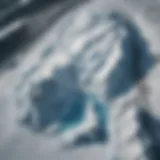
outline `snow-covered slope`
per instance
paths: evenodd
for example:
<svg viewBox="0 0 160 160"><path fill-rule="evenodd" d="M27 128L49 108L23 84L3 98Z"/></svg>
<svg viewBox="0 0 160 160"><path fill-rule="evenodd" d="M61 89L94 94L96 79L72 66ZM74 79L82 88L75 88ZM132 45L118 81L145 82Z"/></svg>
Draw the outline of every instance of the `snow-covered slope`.
<svg viewBox="0 0 160 160"><path fill-rule="evenodd" d="M0 155L4 160L15 159L53 159L57 160L70 159L110 159L117 158L130 160L131 159L147 159L145 152L146 152L141 140L138 135L141 127L137 119L139 108L139 103L141 104L144 99L136 95L140 92L138 86L135 82L142 79L153 70L154 65L149 48L145 41L143 34L137 26L136 22L130 18L126 18L124 14L121 14L121 9L117 12L109 12L113 9L106 6L96 8L97 2L81 7L77 11L73 10L61 19L59 23L44 36L33 48L29 50L30 53L21 57L16 57L19 62L16 68L3 74L0 81L1 89L5 91L1 94L3 107L1 107L5 116L2 116L2 132L1 151ZM93 110L89 108L86 112L86 116L83 125L79 126L75 129L68 132L62 138L54 138L53 134L48 134L57 125L53 125L52 113L56 112L56 116L59 117L68 112L77 92L81 95L82 92L88 95L93 94L101 101L109 106L109 124L108 128L110 133L108 143L104 145L94 145L67 152L61 149L59 145L61 141L71 140L79 133L95 124L95 119ZM50 108L48 103L59 103L63 101L66 105L67 102L67 107L61 104L62 108ZM34 98L40 98L41 99L40 104L44 104L42 108L35 107L32 100ZM48 129L46 132L43 127L35 133L34 129L44 125L42 120L51 117L45 125ZM30 123L22 125L22 121L29 113L31 117ZM48 85L54 81L53 88ZM41 87L44 83L46 90ZM59 121L55 117L54 121Z"/></svg>

